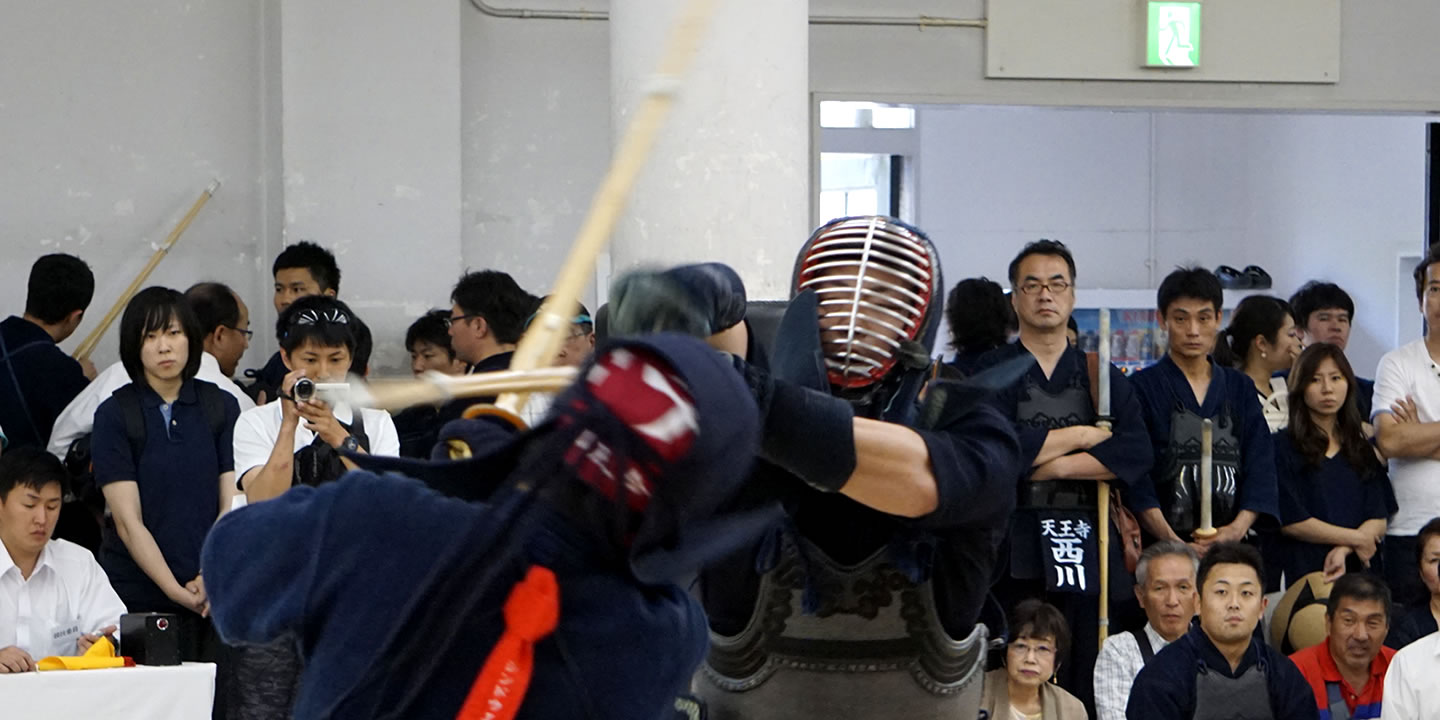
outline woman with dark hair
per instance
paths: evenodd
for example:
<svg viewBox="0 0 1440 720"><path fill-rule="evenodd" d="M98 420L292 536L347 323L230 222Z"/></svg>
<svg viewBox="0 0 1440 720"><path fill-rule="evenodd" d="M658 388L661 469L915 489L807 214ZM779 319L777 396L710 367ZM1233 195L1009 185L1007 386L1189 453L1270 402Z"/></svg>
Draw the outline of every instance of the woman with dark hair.
<svg viewBox="0 0 1440 720"><path fill-rule="evenodd" d="M1289 396L1290 420L1287 429L1275 435L1282 532L1278 558L1288 583L1319 569L1331 580L1345 572L1348 558L1355 555L1350 568L1369 567L1378 573L1376 550L1386 530L1388 516L1396 510L1396 503L1385 468L1365 436L1355 394L1356 379L1344 354L1337 346L1319 342L1302 352L1292 375Z"/></svg>
<svg viewBox="0 0 1440 720"><path fill-rule="evenodd" d="M982 355L1006 343L1010 335L1019 328L1013 307L1001 286L985 277L963 279L951 290L946 300L945 315L951 338L950 345L956 354L951 363L967 377L980 370L979 360Z"/></svg>
<svg viewBox="0 0 1440 720"><path fill-rule="evenodd" d="M1427 522L1417 535L1418 572L1429 594L1428 603L1412 607L1402 613L1398 613L1398 620L1393 623L1385 645L1398 650L1418 639L1440 630L1440 516Z"/></svg>
<svg viewBox="0 0 1440 720"><path fill-rule="evenodd" d="M1074 696L1051 681L1058 669L1057 658L1065 656L1070 640L1070 631L1061 612L1055 607L1036 599L1029 599L1019 603L1013 610L1010 620L1010 637L1004 658L1004 667L986 673L981 705L982 713L995 720L1063 720L1088 719L1088 714L1083 704Z"/></svg>
<svg viewBox="0 0 1440 720"><path fill-rule="evenodd" d="M1289 419L1288 396L1285 379L1275 374L1290 369L1301 349L1299 335L1289 303L1271 296L1258 295L1244 298L1234 310L1229 326L1222 331L1214 353L1216 362L1238 368L1254 382L1269 429L1274 433L1284 428Z"/></svg>
<svg viewBox="0 0 1440 720"><path fill-rule="evenodd" d="M132 380L96 408L92 441L95 482L103 492L112 517L105 527L100 559L117 593L131 610L175 613L180 619L181 657L188 661L213 661L216 648L206 615L209 609L198 560L201 547L212 524L230 505L235 492L231 435L239 411L236 399L213 384L195 379L202 353L202 331L192 310L179 291L153 286L136 294L126 307L119 325L121 362Z"/></svg>

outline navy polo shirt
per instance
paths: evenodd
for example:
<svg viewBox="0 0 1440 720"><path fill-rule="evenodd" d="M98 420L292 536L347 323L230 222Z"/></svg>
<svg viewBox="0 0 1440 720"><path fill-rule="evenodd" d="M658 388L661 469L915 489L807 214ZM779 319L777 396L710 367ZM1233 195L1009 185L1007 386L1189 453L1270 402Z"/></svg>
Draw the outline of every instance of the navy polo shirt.
<svg viewBox="0 0 1440 720"><path fill-rule="evenodd" d="M1197 672L1213 672L1228 678L1236 678L1260 665L1264 668L1272 714L1278 720L1310 720L1318 718L1314 695L1303 675L1290 659L1252 636L1250 644L1236 669L1232 671L1229 663L1204 632L1196 618L1186 634L1160 651L1137 675L1130 694L1126 712L1128 720L1191 720L1196 710ZM1236 708L1236 717L1242 717L1246 708Z"/></svg>
<svg viewBox="0 0 1440 720"><path fill-rule="evenodd" d="M0 352L0 423L9 439L8 447L47 447L55 420L64 409L89 383L79 362L64 353L45 330L34 323L19 317L12 316L0 323L0 336L5 351Z"/></svg>
<svg viewBox="0 0 1440 720"><path fill-rule="evenodd" d="M214 433L197 396L197 385L211 385L202 380L187 380L166 416L160 396L146 385L142 390L141 405L146 428L145 445L139 457L135 457L128 434L120 398L113 395L96 409L92 442L92 454L97 487L125 481L138 482L142 523L154 538L176 580L184 585L200 572L199 551L219 512L219 475L234 470L232 432L239 413L237 400L222 391L226 418L218 434ZM107 527L100 559L115 588L133 611L178 609L140 569L112 527Z"/></svg>
<svg viewBox="0 0 1440 720"><path fill-rule="evenodd" d="M1301 455L1288 430L1274 434L1281 525L1294 524L1311 518L1353 530L1368 520L1388 518L1398 508L1386 471L1377 461L1370 476L1363 479L1342 455L1327 458L1317 467L1309 465ZM1333 545L1309 543L1282 534L1278 553L1287 577L1292 581L1308 573L1322 570L1326 555L1333 549Z"/></svg>

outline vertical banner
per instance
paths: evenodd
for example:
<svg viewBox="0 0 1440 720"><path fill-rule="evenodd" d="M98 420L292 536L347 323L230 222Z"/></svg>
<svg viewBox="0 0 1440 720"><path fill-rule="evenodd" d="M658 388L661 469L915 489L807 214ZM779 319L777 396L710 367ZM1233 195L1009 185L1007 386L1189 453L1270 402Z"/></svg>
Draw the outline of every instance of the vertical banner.
<svg viewBox="0 0 1440 720"><path fill-rule="evenodd" d="M1045 570L1046 586L1048 591L1095 595L1099 595L1099 553L1094 516L1084 512L1040 509L1039 538Z"/></svg>

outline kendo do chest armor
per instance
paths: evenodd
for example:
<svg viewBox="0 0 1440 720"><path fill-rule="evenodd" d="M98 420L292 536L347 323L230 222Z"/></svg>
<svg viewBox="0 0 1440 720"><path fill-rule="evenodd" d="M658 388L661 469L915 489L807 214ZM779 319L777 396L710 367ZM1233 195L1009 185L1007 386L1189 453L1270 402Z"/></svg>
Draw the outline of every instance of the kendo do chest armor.
<svg viewBox="0 0 1440 720"><path fill-rule="evenodd" d="M896 558L914 550L899 542L883 546L855 565L840 564L792 528L779 532L760 582L757 605L746 627L735 637L711 633L711 652L694 684L711 720L801 720L839 718L862 720L974 718L982 690L986 629L978 624L966 639L951 638L943 629L931 579L898 569L926 565L929 558ZM914 416L915 397L926 378L943 289L937 252L921 231L893 219L870 217L837 219L816 231L797 256L793 292L813 291L821 330L818 349L830 391L851 401L858 416L903 422Z"/></svg>

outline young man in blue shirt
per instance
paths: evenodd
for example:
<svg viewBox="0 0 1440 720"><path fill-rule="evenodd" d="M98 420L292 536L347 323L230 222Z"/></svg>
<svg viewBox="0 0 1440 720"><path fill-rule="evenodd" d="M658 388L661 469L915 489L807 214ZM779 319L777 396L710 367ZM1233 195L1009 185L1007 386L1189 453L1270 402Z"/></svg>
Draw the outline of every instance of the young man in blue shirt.
<svg viewBox="0 0 1440 720"><path fill-rule="evenodd" d="M1298 328L1302 331L1304 344L1327 343L1335 345L1343 352L1347 347L1355 312L1353 299L1344 289L1333 283L1313 280L1306 283L1291 296L1289 303L1295 315ZM1374 389L1374 380L1357 376L1356 400L1363 419L1369 423Z"/></svg>
<svg viewBox="0 0 1440 720"><path fill-rule="evenodd" d="M72 399L83 390L96 373L93 364L72 358L59 349L58 344L71 336L78 327L93 296L94 275L83 260L67 254L51 254L39 258L30 269L25 311L22 316L11 316L0 323L0 426L6 427L11 447L37 446L45 449L55 420Z"/></svg>
<svg viewBox="0 0 1440 720"><path fill-rule="evenodd" d="M1164 648L1139 672L1131 691L1126 713L1129 720L1218 720L1232 718L1290 720L1309 720L1318 718L1314 696L1305 678L1290 660L1254 635L1265 608L1263 565L1258 550L1244 544L1225 542L1211 545L1200 565L1198 576L1201 588L1199 619L1183 637Z"/></svg>
<svg viewBox="0 0 1440 720"><path fill-rule="evenodd" d="M273 303L277 316L297 300L303 297L318 295L337 297L340 284L341 273L334 255L329 251L312 242L302 241L286 247L275 259L272 269L274 284ZM278 350L260 370L246 370L247 376L253 377L255 381L248 389L259 406L274 399L288 370Z"/></svg>
<svg viewBox="0 0 1440 720"><path fill-rule="evenodd" d="M1215 363L1209 356L1216 342L1224 293L1215 274L1200 268L1178 269L1164 279L1157 294L1159 319L1169 336L1169 352L1160 362L1134 375L1131 381L1139 396L1155 454L1155 465L1149 476L1131 487L1131 501L1142 525L1154 538L1187 541L1202 555L1211 544L1243 540L1258 522L1273 526L1278 516L1278 491L1272 440L1251 379L1238 371ZM1205 418L1213 422L1212 526L1219 532L1212 537L1196 537L1193 532L1200 527L1201 430Z"/></svg>

